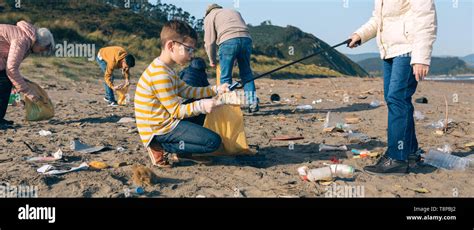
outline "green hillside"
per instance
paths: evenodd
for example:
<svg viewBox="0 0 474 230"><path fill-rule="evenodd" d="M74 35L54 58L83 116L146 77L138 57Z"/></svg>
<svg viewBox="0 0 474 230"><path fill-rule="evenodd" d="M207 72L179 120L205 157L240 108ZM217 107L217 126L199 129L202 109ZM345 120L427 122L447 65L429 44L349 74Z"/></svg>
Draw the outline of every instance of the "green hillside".
<svg viewBox="0 0 474 230"><path fill-rule="evenodd" d="M138 57L138 61L148 62L159 54L160 50L159 34L164 23L168 20L175 18L186 21L194 27L200 35L199 49L196 55L207 59L203 49L202 39L203 35L202 30L203 20L192 16L186 11L171 4L162 4L152 5L148 3L131 5L130 8L124 8L122 0L90 0L76 1L54 0L22 0L21 8L15 8L15 0L8 0L0 3L0 23L13 24L22 19L32 22L37 26L42 26L50 28L58 44L64 41L71 43L84 43L95 44L97 50L103 46L118 45L125 47L131 53ZM295 27L289 26L284 28L269 25L249 27L255 44L254 55L269 57L267 58L252 58L255 71L267 70L274 66L278 61L287 62L312 53L322 48L327 48L328 44L309 34L303 32ZM331 50L309 60L303 65L299 65L298 76L304 75L313 76L364 76L368 75L361 67L336 50ZM293 70L286 69L279 71L278 76L295 74ZM288 45L294 46L295 51L293 56L288 55ZM276 61L274 63L258 62L263 59Z"/></svg>

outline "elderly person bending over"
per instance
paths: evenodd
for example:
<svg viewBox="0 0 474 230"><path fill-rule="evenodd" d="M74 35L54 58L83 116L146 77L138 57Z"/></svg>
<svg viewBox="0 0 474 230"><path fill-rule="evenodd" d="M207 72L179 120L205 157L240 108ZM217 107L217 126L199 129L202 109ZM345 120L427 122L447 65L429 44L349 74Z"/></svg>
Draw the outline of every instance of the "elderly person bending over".
<svg viewBox="0 0 474 230"><path fill-rule="evenodd" d="M37 101L41 98L35 92L30 89L26 83L24 78L20 73L19 68L21 63L31 52L36 53L51 54L54 48L54 40L53 36L49 30L45 28L37 28L25 21L21 21L14 25L0 24L0 128L13 125L13 121L8 121L4 119L8 105L8 103L12 87L14 86L16 90L22 93L32 101Z"/></svg>

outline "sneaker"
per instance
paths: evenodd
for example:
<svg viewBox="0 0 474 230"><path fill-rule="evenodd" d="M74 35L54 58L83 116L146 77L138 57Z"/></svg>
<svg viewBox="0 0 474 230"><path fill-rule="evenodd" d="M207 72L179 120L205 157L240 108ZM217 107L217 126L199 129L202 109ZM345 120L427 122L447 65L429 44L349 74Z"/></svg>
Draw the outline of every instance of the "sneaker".
<svg viewBox="0 0 474 230"><path fill-rule="evenodd" d="M13 121L9 121L4 119L0 119L0 125L12 126L14 123Z"/></svg>
<svg viewBox="0 0 474 230"><path fill-rule="evenodd" d="M112 102L107 105L110 107L118 107L119 106L116 102Z"/></svg>
<svg viewBox="0 0 474 230"><path fill-rule="evenodd" d="M259 111L259 100L258 97L256 103L252 104L248 106L248 112L250 113L254 113Z"/></svg>
<svg viewBox="0 0 474 230"><path fill-rule="evenodd" d="M408 162L404 161L401 161L390 158L384 155L379 160L375 165L369 166L365 166L363 170L369 174L382 176L387 175L404 175L408 174Z"/></svg>
<svg viewBox="0 0 474 230"><path fill-rule="evenodd" d="M13 123L13 121L9 121L4 119L0 119L0 130L4 130L8 129L13 128L14 121Z"/></svg>
<svg viewBox="0 0 474 230"><path fill-rule="evenodd" d="M168 161L165 152L162 148L158 148L157 146L152 146L154 147L149 146L151 147L147 147L147 151L149 156L152 163L152 165L157 166L161 168L171 168L172 166L173 165L169 162Z"/></svg>
<svg viewBox="0 0 474 230"><path fill-rule="evenodd" d="M112 102L112 101L104 97L103 100L109 104Z"/></svg>
<svg viewBox="0 0 474 230"><path fill-rule="evenodd" d="M257 104L253 104L249 106L248 111L250 113L255 113L259 111L259 104L255 103Z"/></svg>
<svg viewBox="0 0 474 230"><path fill-rule="evenodd" d="M422 154L426 153L420 148L415 152L411 154L408 155L408 162L409 168L414 168L418 166L418 165L421 161L421 154Z"/></svg>

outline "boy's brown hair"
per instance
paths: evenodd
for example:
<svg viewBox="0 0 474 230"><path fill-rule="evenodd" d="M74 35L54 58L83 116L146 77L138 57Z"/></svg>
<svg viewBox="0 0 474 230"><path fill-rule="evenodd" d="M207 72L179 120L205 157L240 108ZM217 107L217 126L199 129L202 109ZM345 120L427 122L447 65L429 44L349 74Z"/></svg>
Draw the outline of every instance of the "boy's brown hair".
<svg viewBox="0 0 474 230"><path fill-rule="evenodd" d="M173 41L184 42L189 39L193 39L196 43L198 39L198 37L196 32L188 23L178 20L173 20L166 22L163 27L160 34L161 46L163 48L167 42L171 40Z"/></svg>

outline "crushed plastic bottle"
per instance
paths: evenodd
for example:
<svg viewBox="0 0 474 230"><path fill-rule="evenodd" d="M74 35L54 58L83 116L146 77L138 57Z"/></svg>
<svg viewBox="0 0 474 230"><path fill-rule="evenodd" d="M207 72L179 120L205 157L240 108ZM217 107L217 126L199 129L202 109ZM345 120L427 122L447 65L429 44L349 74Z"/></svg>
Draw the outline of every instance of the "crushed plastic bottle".
<svg viewBox="0 0 474 230"><path fill-rule="evenodd" d="M368 135L361 133L357 133L351 132L346 136L350 143L366 143L370 141L371 139Z"/></svg>
<svg viewBox="0 0 474 230"><path fill-rule="evenodd" d="M354 171L354 167L348 165L338 164L332 164L325 167L313 169L309 169L307 166L303 166L299 168L298 167L298 172L301 178L306 181L310 181L331 180L336 177L345 178L349 178L353 177Z"/></svg>
<svg viewBox="0 0 474 230"><path fill-rule="evenodd" d="M440 151L431 149L432 150L429 150L428 154L421 154L424 159L423 163L431 165L435 167L450 170L460 170L462 171L469 167L470 163L469 159L456 156L450 154L444 153Z"/></svg>
<svg viewBox="0 0 474 230"><path fill-rule="evenodd" d="M140 195L144 194L145 191L144 190L142 187L132 187L130 188L124 188L124 193L125 197L129 197L135 195Z"/></svg>
<svg viewBox="0 0 474 230"><path fill-rule="evenodd" d="M414 111L413 117L414 115L415 120L424 120L425 118L425 117L422 113L421 111Z"/></svg>
<svg viewBox="0 0 474 230"><path fill-rule="evenodd" d="M370 103L370 107L375 108L380 106L381 104L381 102L377 100L375 100Z"/></svg>

